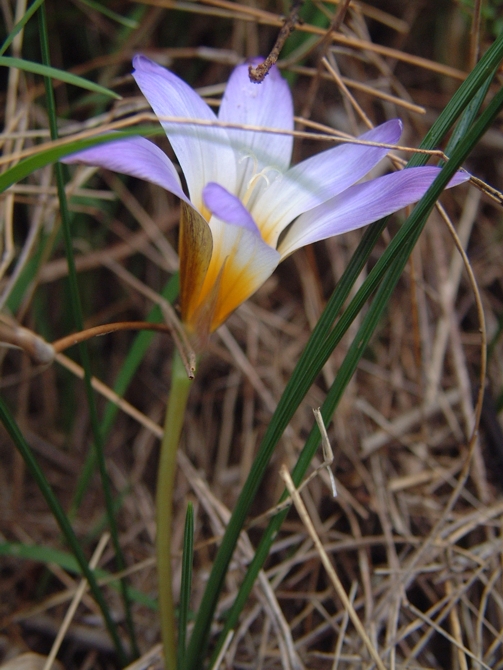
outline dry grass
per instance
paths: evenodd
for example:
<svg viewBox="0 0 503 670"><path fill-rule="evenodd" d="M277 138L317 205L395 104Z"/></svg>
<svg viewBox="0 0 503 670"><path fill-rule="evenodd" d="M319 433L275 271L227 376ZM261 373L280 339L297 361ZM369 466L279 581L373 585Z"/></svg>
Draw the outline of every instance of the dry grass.
<svg viewBox="0 0 503 670"><path fill-rule="evenodd" d="M304 508L290 513L221 662L221 668L364 668L379 668L503 669L503 497L503 441L497 401L503 387L503 345L498 333L503 311L501 209L472 185L443 195L444 212L435 211L329 429L338 494L334 500L324 468L301 492ZM275 406L330 293L347 264L361 235L358 231L295 253L214 337L199 369L189 405L175 501L176 592L179 587L179 554L187 499L194 502L196 523L193 607L197 609L217 544ZM436 3L409 2L385 12L386 3L354 3L333 39L308 23L299 27L313 40L307 60L300 65L300 50L285 58L289 70L298 74L293 89L300 130L312 131L309 121L352 133L398 114L405 122L404 144L415 147L470 66L465 52L490 38L482 31L474 39L459 7L448 6L443 38L432 34L440 19ZM176 267L177 203L158 188L79 168L67 190L80 197L71 207L92 217L77 229L75 245L89 325L145 317L153 301L115 271L111 258L156 294ZM146 107L126 76L132 52L142 51L199 83L212 98L220 94L232 63L270 47L281 21L277 5L159 0L149 3L138 28L120 49L78 69L82 73L95 68L106 85L118 82L125 99L98 120L103 124ZM119 523L132 587L155 597L153 496L158 442L167 391L172 345L169 336L157 334L148 350L107 444L109 474L115 491L123 494ZM2 350L2 390L64 507L69 505L90 444L89 418L77 369L62 354L50 368L36 368L18 351ZM62 568L4 556L0 560L1 658L29 650L48 654L79 581ZM311 409L321 404L355 332L356 324L332 356L286 432L233 561L219 609L222 616L232 601L268 515L284 487L279 467L292 468L314 420ZM58 229L58 205L51 166L9 190L1 203L5 227L0 303L4 306L16 277L41 237ZM61 548L58 527L3 431L0 446L0 540ZM69 333L62 248L60 242L26 289L13 318L52 340ZM1 140L7 158L33 148L36 137L48 138L39 82L11 69L3 98L5 132ZM114 668L113 650L91 597L84 592L67 631L59 657L66 668ZM133 339L128 333L114 333L91 344L99 397L106 397ZM481 336L476 294L444 218L449 217L469 260L479 289L491 348L481 432L474 432L481 360ZM467 168L501 189L503 140L497 127L487 135ZM92 549L102 533L103 498L95 478L73 525ZM157 614L137 603L133 610L144 660L133 668L160 667ZM158 26L167 26L178 7L191 30L183 47L164 48ZM118 28L92 10L80 16L90 34L111 40ZM69 38L55 39L55 64L69 68ZM327 145L297 139L296 160ZM119 621L123 614L118 593L104 585L108 602ZM108 543L98 564L113 570L113 550ZM2 4L6 26L21 5ZM61 86L56 90L61 114L69 103ZM90 127L83 109L77 120L79 130Z"/></svg>

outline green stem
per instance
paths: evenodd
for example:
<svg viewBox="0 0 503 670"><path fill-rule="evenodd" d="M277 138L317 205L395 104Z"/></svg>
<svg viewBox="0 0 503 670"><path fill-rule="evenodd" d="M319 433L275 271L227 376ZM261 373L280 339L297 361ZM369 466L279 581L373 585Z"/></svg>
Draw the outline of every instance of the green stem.
<svg viewBox="0 0 503 670"><path fill-rule="evenodd" d="M185 415L185 410L191 383L179 354L175 352L173 361L171 387L167 408L158 469L156 503L156 516L157 522L156 541L159 596L159 609L166 670L174 670L176 666L175 616L172 587L171 552L171 539L173 496L176 467L176 455Z"/></svg>

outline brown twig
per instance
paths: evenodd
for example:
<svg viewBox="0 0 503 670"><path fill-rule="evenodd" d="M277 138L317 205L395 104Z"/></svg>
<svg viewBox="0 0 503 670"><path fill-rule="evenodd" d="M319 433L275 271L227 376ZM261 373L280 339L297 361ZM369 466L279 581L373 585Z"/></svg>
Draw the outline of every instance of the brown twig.
<svg viewBox="0 0 503 670"><path fill-rule="evenodd" d="M255 67L250 64L249 71L249 76L251 81L255 83L261 83L268 74L271 68L277 61L282 48L290 34L294 31L296 26L299 21L299 12L304 0L293 0L292 6L290 12L283 25L279 33L276 41L270 53L264 61Z"/></svg>
<svg viewBox="0 0 503 670"><path fill-rule="evenodd" d="M12 324L0 323L0 343L14 346L23 350L38 364L44 365L52 362L55 354L53 347L42 338L28 329Z"/></svg>
<svg viewBox="0 0 503 670"><path fill-rule="evenodd" d="M48 343L40 336L26 328L14 325L0 324L0 342L12 345L25 351L36 364L43 365L52 363L56 355L74 345L98 336L102 336L113 332L129 330L133 331L144 330L152 330L172 334L173 329L170 325L139 321L126 321L96 326L61 338L52 343Z"/></svg>
<svg viewBox="0 0 503 670"><path fill-rule="evenodd" d="M64 337L52 343L55 352L60 353L69 347L97 336L102 336L114 332L128 330L152 330L172 334L172 328L165 324L146 322L126 321L128 322L118 322L110 324L104 324L87 329Z"/></svg>

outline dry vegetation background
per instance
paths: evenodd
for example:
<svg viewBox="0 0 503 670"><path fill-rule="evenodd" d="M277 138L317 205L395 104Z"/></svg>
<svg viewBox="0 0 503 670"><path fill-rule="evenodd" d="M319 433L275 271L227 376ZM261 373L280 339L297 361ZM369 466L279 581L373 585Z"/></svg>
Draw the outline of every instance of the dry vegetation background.
<svg viewBox="0 0 503 670"><path fill-rule="evenodd" d="M503 668L503 439L499 413L503 405L503 268L501 207L471 184L443 195L444 214L435 210L329 428L339 497L333 499L324 470L302 492L310 520L386 668ZM296 252L214 336L194 381L180 458L175 501L175 547L180 548L187 500L194 501L196 522L193 608L197 608L218 542L270 417L311 331L362 235L357 232ZM290 38L280 63L290 78L297 114L313 122L355 134L365 129L362 113L374 124L399 115L406 125L402 144L416 146L498 29L498 2L487 3L479 26L468 1L352 2L337 33L320 45L326 23L338 9L334 3L305 2L304 27ZM110 1L105 6L137 22L128 29L84 2L48 2L52 65L84 75L120 92L124 100L107 106L79 90L58 84L56 95L62 133L105 123L119 116L148 110L130 75L132 54L142 52L174 70L211 99L220 97L233 63L272 48L285 5L269 0L183 2L178 0ZM87 326L120 320L143 320L153 306L151 291L158 294L176 268L178 203L167 192L139 181L80 167L69 182L75 251ZM365 643L353 627L302 519L292 510L279 536L220 668L373 668ZM4 430L0 436L0 661L28 651L48 654L79 579L59 564L13 556L6 548L9 542L65 550L57 525ZM117 502L120 537L130 572L129 583L151 599L156 597L153 499L158 445L168 388L173 345L168 335L155 334L106 443L107 464ZM52 166L9 189L1 204L4 225L13 227L14 257L3 271L0 296L3 313L52 341L73 331ZM78 370L64 355L46 370L35 367L20 351L1 349L1 389L64 508L69 510L91 443L88 408ZM3 148L6 156L49 138L41 78L2 67ZM284 435L254 510L257 518L275 505L283 488L279 466L292 467L350 342L357 323L332 356ZM113 649L92 599L85 594L64 637L58 657L65 668L115 668ZM117 332L91 341L92 366L99 385L99 414L136 335ZM483 303L489 348L487 387L480 432L471 443L481 362L481 338L474 291L444 218L449 216L468 255ZM104 507L99 478L94 476L72 523L90 558L104 530ZM503 143L500 120L482 141L465 167L497 189L502 187ZM254 520L235 554L218 614L230 605L266 519ZM154 652L140 667L159 667L157 614L146 603L136 602L132 608L142 653ZM39 270L13 297L12 285L41 240L52 237L54 241ZM12 52L39 59L36 21L29 24ZM6 34L23 10L20 2L2 0L1 9ZM118 622L123 620L122 604L115 589L102 586ZM298 141L295 160L327 147L321 143ZM113 549L108 542L98 564L114 572ZM374 262L390 239L384 235L370 262ZM320 63L325 54L336 75ZM180 554L175 559L178 589ZM403 212L390 225L393 234Z"/></svg>

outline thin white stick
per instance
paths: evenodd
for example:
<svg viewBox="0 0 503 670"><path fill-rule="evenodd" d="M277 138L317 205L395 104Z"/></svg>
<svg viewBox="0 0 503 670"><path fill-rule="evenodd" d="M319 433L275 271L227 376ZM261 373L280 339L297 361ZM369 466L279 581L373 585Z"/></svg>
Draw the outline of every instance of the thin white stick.
<svg viewBox="0 0 503 670"><path fill-rule="evenodd" d="M379 670L386 670L378 652L369 638L360 619L357 614L346 592L335 571L310 518L306 508L297 489L296 489L287 468L284 464L280 470L280 474L284 481L294 503L298 513L308 532L317 550L334 588L359 635L376 665Z"/></svg>
<svg viewBox="0 0 503 670"><path fill-rule="evenodd" d="M50 670L69 627L74 616L77 608L87 588L88 584L87 579L82 579L77 589L68 609L57 635L45 664L43 670ZM110 537L109 533L105 533L101 538L90 561L89 566L91 569L95 569L108 542Z"/></svg>

